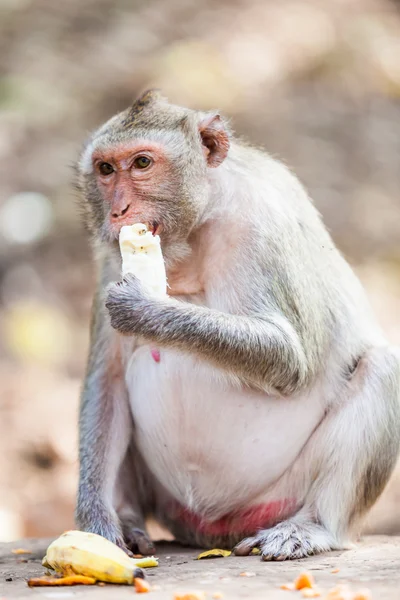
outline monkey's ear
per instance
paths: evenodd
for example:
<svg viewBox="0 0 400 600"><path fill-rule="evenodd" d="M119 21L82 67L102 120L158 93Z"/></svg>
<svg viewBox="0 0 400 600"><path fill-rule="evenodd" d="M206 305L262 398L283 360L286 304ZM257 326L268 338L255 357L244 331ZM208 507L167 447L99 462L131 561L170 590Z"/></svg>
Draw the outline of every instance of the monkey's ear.
<svg viewBox="0 0 400 600"><path fill-rule="evenodd" d="M157 88L153 88L145 91L133 102L131 109L143 108L148 105L153 104L157 102L166 101L166 98L162 96L161 91Z"/></svg>
<svg viewBox="0 0 400 600"><path fill-rule="evenodd" d="M229 136L225 126L219 114L213 114L211 115L206 115L199 124L199 132L202 140L203 150L205 156L209 167L217 167L223 162L227 155L230 145Z"/></svg>

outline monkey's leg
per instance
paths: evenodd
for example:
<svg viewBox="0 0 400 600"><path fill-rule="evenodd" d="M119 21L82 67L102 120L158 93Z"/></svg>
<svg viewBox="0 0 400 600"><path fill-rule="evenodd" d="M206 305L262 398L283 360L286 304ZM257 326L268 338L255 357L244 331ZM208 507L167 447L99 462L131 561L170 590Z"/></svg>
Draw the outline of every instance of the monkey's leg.
<svg viewBox="0 0 400 600"><path fill-rule="evenodd" d="M111 329L104 311L101 293L94 302L91 332L91 347L86 377L81 400L80 417L80 467L76 517L77 526L81 529L99 534L125 548L119 521L114 506L114 497L117 478L120 467L126 453L132 433L132 420L121 360L120 342Z"/></svg>
<svg viewBox="0 0 400 600"><path fill-rule="evenodd" d="M115 499L116 510L120 520L123 536L127 547L135 554L139 553L145 555L154 554L155 546L146 532L145 521L145 515L153 512L153 484L152 479L144 462L136 447L134 439L132 440L119 474Z"/></svg>
<svg viewBox="0 0 400 600"><path fill-rule="evenodd" d="M263 560L298 559L318 552L344 548L348 542L352 526L378 498L388 480L397 459L400 440L400 353L395 349L383 348L370 350L359 362L343 396L327 415L310 440L299 458L305 479L312 482L301 510L293 517L270 529L262 530L253 537L244 540L234 548L237 555L246 555L256 546L261 548ZM298 466L292 472L297 472Z"/></svg>

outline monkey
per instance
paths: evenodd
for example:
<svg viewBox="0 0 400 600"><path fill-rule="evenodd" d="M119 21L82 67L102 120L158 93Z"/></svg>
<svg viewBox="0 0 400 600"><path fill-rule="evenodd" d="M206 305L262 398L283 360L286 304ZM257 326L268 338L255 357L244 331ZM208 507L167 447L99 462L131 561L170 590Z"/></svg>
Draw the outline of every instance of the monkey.
<svg viewBox="0 0 400 600"><path fill-rule="evenodd" d="M176 106L152 89L96 130L86 142L77 163L77 184L97 266L97 285L92 312L90 349L80 408L80 469L76 510L77 527L104 536L128 552L153 553L155 547L146 530L146 520L152 516L168 529L179 543L192 546L233 548L236 555L245 555L259 547L263 561L303 558L319 552L349 548L365 514L380 495L394 467L400 446L400 354L398 348L389 345L375 318L361 283L334 243L311 199L296 176L281 162L235 136L228 120L217 111L203 111ZM122 226L141 222L160 237L168 278L168 297L156 299L131 273L122 278L117 236Z"/></svg>

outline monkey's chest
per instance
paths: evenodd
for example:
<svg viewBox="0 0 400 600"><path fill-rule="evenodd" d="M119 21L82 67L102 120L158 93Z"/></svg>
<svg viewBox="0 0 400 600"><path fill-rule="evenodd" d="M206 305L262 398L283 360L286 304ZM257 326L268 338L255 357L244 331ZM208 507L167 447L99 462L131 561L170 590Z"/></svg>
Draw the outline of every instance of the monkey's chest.
<svg viewBox="0 0 400 600"><path fill-rule="evenodd" d="M128 362L126 376L138 447L154 475L177 503L200 514L209 514L216 518L237 507L263 497L270 487L292 464L323 415L315 400L291 400L270 396L243 388L223 373L195 357L175 351L162 349L156 354L150 346L144 345L136 349Z"/></svg>

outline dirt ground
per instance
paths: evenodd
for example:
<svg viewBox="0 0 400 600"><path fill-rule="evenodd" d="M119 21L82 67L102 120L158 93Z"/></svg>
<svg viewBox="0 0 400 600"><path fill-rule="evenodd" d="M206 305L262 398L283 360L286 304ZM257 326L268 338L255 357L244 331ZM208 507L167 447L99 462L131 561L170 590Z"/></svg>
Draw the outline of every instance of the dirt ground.
<svg viewBox="0 0 400 600"><path fill-rule="evenodd" d="M204 591L208 600L218 591L224 599L246 598L272 600L300 600L300 593L280 590L280 584L292 581L303 569L312 572L322 592L322 600L327 591L339 583L348 583L354 591L367 588L371 591L373 600L398 600L400 593L400 537L372 536L364 538L353 550L329 553L304 560L280 563L264 563L258 556L244 557L233 557L196 561L197 550L183 548L171 542L158 542L157 555L160 559L158 568L147 570L148 580L158 588L150 593L151 600L172 599L176 592ZM0 544L0 600L20 598L87 599L93 600L124 599L136 594L132 588L124 586L50 588L27 588L26 579L43 574L41 559L50 540L25 540L14 543ZM11 554L12 549L23 547L33 552L24 556ZM245 571L253 576L241 576ZM338 573L331 573L338 568Z"/></svg>

